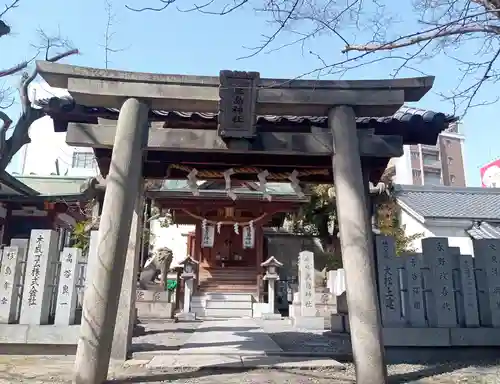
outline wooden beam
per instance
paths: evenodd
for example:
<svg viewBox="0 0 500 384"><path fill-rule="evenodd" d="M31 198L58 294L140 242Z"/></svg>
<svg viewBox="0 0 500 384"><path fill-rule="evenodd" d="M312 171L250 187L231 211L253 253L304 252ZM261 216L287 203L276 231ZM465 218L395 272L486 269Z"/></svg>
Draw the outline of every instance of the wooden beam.
<svg viewBox="0 0 500 384"><path fill-rule="evenodd" d="M149 128L147 149L151 151L190 152L222 153L226 154L233 153L265 154L295 156L323 156L333 154L331 133L325 129L314 129L312 133L268 132L262 132L251 143L248 150L240 148L232 149L218 136L216 130L177 129L169 128ZM81 123L69 123L66 139L67 145L98 148L113 148L116 126L110 125L97 125ZM366 157L380 157L385 158L398 157L403 154L403 141L401 136L391 135L375 135L369 130L358 130L361 156Z"/></svg>

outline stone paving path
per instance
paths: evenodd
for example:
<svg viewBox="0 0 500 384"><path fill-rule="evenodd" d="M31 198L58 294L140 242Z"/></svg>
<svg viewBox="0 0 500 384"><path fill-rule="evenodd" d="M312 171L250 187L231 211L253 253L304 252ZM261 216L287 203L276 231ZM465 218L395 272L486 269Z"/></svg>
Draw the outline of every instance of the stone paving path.
<svg viewBox="0 0 500 384"><path fill-rule="evenodd" d="M275 352L282 352L282 350L261 328L253 319L231 319L215 321L204 321L186 341L179 351L179 353L184 354L200 353L201 349L205 354L239 354L237 355L249 354Z"/></svg>

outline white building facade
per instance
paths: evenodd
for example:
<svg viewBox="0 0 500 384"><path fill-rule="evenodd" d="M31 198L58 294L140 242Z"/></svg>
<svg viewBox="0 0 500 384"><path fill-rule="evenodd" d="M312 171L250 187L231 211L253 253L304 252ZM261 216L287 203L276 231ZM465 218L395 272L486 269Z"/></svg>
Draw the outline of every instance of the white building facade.
<svg viewBox="0 0 500 384"><path fill-rule="evenodd" d="M32 143L26 145L21 151L20 167L16 173L24 175L51 176L86 177L96 176L99 172L92 149L73 147L66 144L66 133L62 132L55 132L51 118L47 116L38 120L30 127L29 134ZM67 92L63 90L51 88L46 84L38 83L31 88L32 99L43 99L55 96L68 96Z"/></svg>
<svg viewBox="0 0 500 384"><path fill-rule="evenodd" d="M449 129L439 135L436 145L411 145L404 146L404 154L400 158L394 159L395 171L394 183L406 185L442 185L460 187L466 187L466 181L464 153L465 136L460 132L458 122L449 127Z"/></svg>

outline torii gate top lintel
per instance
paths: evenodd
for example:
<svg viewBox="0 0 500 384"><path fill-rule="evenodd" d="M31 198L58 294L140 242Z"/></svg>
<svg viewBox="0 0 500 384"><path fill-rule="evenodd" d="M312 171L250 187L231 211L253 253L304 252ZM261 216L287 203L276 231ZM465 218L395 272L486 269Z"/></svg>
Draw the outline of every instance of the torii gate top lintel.
<svg viewBox="0 0 500 384"><path fill-rule="evenodd" d="M346 105L352 108L357 119L358 136L361 158L371 167L370 176L375 182L385 168L389 159L403 155L403 144L435 144L438 135L451 120L443 114L403 107L405 102L418 101L431 89L435 78L431 76L401 79L377 80L338 80L263 79L258 72L221 71L219 76L205 76L154 74L90 68L38 61L37 68L40 74L50 86L67 89L73 100L73 109L56 110L49 102L45 107L58 126L63 125L67 131L67 144L94 148L102 174L106 174L115 137L116 125L113 116L127 98L139 99L148 105L150 124L143 175L150 178L185 178L189 164L204 164L205 170L213 170L215 179L228 167L256 166L274 173L290 173L297 168L303 174L301 180L311 182L331 182L331 156L335 150L327 120L328 112L333 106ZM254 180L256 175L243 173L234 177ZM300 125L290 115L302 117ZM179 115L183 121L184 126L179 126ZM186 119L190 120L189 127L185 126Z"/></svg>

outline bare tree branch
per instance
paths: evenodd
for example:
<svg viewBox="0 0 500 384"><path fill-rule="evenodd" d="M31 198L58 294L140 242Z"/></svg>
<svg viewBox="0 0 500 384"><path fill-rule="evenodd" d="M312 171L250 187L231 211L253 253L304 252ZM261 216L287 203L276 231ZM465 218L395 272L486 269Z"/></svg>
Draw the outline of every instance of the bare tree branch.
<svg viewBox="0 0 500 384"><path fill-rule="evenodd" d="M22 111L21 115L14 126L12 135L7 140L4 135L12 122L5 113L2 119L4 123L1 130L0 143L1 150L0 157L0 170L4 170L10 162L15 154L26 144L30 142L29 133L30 126L37 120L45 115L44 111L38 108L34 108L32 102L29 98L29 86L34 81L38 74L36 67L31 74L26 72L22 74L21 83L19 89ZM41 44L36 47L38 52L44 52L46 61L55 62L80 52L76 49L71 47L69 42L59 37L50 37L40 30ZM51 55L50 52L54 49L63 49L64 51Z"/></svg>
<svg viewBox="0 0 500 384"><path fill-rule="evenodd" d="M111 42L115 34L112 30L112 28L116 20L116 15L113 10L113 5L111 0L104 0L105 6L106 15L107 15L105 32L104 37L104 44L100 46L104 49L105 63L105 68L108 69L110 62L110 57L112 53L120 52L125 50L125 48L111 48Z"/></svg>
<svg viewBox="0 0 500 384"><path fill-rule="evenodd" d="M333 0L238 0L205 0L204 4L195 2L190 6L183 5L182 12L197 12L213 15L226 15L244 7L251 7L255 12L265 16L274 27L273 32L262 37L262 41L256 46L249 48L250 53L241 58L248 58L261 53L275 52L296 45L317 59L321 66L299 76L343 76L350 71L383 61L387 63L387 70L393 77L409 71L423 72L424 64L439 56L447 58L452 62L450 68L460 73L456 88L439 94L453 105L457 114L464 114L472 107L496 102L496 97L481 101L481 90L498 82L500 78L498 55L500 48L500 0L403 0L396 3L391 0L345 0L341 2ZM307 49L307 44L315 39L330 36L333 43L341 43L337 57L332 57L330 48L327 57ZM127 8L138 12L149 11L160 12L180 2L175 0L148 0L159 3L157 7ZM283 43L279 35L287 35L292 38ZM477 52L471 56L470 50L475 48Z"/></svg>
<svg viewBox="0 0 500 384"><path fill-rule="evenodd" d="M13 0L10 4L6 5L5 4L5 9L1 12L0 13L0 37L7 35L11 32L11 29L9 25L5 23L2 19L9 11L19 6L19 1L21 0Z"/></svg>

